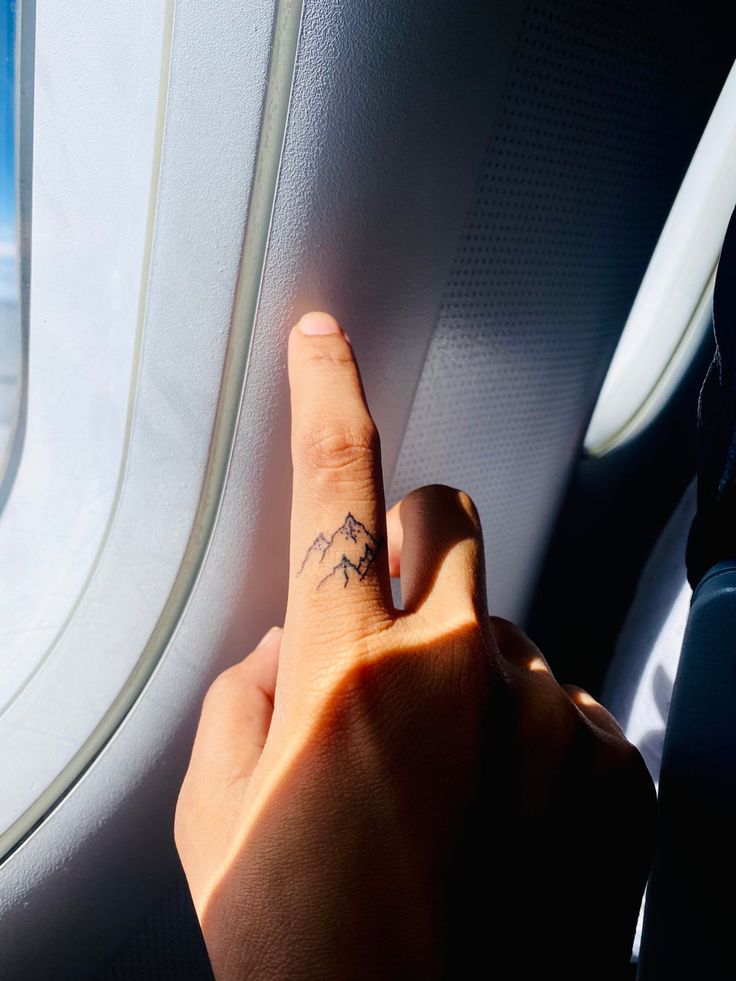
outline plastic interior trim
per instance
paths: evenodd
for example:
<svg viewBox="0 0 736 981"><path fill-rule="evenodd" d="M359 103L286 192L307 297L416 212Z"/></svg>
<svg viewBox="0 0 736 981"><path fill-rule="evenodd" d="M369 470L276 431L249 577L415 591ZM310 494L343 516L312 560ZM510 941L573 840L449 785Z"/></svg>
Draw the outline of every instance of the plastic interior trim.
<svg viewBox="0 0 736 981"><path fill-rule="evenodd" d="M678 193L642 281L605 380L585 438L586 451L600 457L645 428L678 384L710 322L705 312L712 296L712 281L726 227L736 199L736 65L730 71Z"/></svg>

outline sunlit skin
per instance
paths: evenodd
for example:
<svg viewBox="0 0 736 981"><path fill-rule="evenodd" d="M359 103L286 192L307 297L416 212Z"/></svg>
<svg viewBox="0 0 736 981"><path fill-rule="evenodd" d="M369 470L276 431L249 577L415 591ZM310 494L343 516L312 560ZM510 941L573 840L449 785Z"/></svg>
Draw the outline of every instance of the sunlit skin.
<svg viewBox="0 0 736 981"><path fill-rule="evenodd" d="M284 628L274 628L250 655L218 677L205 699L189 768L179 796L175 824L176 841L217 981L367 979L526 978L560 970L565 978L618 978L626 965L651 848L654 798L651 782L639 755L606 710L581 689L560 687L538 649L515 625L488 615L481 527L470 497L443 485L418 489L385 514L378 435L366 404L351 345L333 317L315 312L302 319L289 336L293 482L289 593ZM400 576L404 610L393 609L389 575Z"/></svg>

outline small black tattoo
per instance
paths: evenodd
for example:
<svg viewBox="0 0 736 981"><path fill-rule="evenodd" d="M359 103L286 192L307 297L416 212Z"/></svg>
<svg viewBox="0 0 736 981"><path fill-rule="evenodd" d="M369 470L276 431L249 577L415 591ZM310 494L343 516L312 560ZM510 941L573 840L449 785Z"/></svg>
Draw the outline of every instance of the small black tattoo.
<svg viewBox="0 0 736 981"><path fill-rule="evenodd" d="M321 588L326 581L334 576L342 575L344 589L352 577L361 581L365 578L381 548L382 541L371 533L364 524L348 513L342 525L329 536L320 532L308 549L297 575L301 575L308 564L317 565L325 564L330 570L318 583L316 589ZM339 561L334 561L339 554Z"/></svg>

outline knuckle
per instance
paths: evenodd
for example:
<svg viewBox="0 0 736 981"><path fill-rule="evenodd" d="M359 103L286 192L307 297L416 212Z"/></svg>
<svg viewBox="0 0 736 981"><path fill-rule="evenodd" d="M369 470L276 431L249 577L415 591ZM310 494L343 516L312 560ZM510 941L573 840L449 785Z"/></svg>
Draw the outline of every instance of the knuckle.
<svg viewBox="0 0 736 981"><path fill-rule="evenodd" d="M481 693L486 697L491 675L491 659L485 630L478 617L473 617L468 623L462 635L456 638L451 647L451 656L444 659L455 689L466 691L471 698L478 697Z"/></svg>
<svg viewBox="0 0 736 981"><path fill-rule="evenodd" d="M442 484L431 484L413 491L408 497L412 497L416 495L418 499L430 499L435 505L447 510L459 510L465 513L476 525L480 526L480 520L477 508L471 496L463 490Z"/></svg>
<svg viewBox="0 0 736 981"><path fill-rule="evenodd" d="M651 782L649 771L639 749L624 736L613 745L609 744L610 754L613 760L613 765L626 774L628 780L635 783L642 782L647 784Z"/></svg>
<svg viewBox="0 0 736 981"><path fill-rule="evenodd" d="M342 338L334 336L332 344L326 344L310 351L306 359L309 364L320 368L324 366L344 368L355 368L355 362L351 352Z"/></svg>
<svg viewBox="0 0 736 981"><path fill-rule="evenodd" d="M203 712L209 710L212 706L216 704L233 693L234 689L239 688L241 680L239 668L239 665L233 665L217 675L210 685L205 695L203 705Z"/></svg>
<svg viewBox="0 0 736 981"><path fill-rule="evenodd" d="M459 504L462 508L475 523L479 525L480 521L478 510L471 496L467 492L460 490L455 493L457 493L457 499Z"/></svg>
<svg viewBox="0 0 736 981"><path fill-rule="evenodd" d="M405 666L390 658L373 662L359 660L337 672L332 682L330 704L334 719L340 719L342 724L338 728L355 731L364 727L373 728L381 712L385 712L399 692L406 694L411 685L411 680Z"/></svg>
<svg viewBox="0 0 736 981"><path fill-rule="evenodd" d="M379 451L379 440L377 431L371 420L367 419L353 423L327 422L307 433L302 441L302 464L313 473L333 472L337 473L356 471L360 473L372 468Z"/></svg>

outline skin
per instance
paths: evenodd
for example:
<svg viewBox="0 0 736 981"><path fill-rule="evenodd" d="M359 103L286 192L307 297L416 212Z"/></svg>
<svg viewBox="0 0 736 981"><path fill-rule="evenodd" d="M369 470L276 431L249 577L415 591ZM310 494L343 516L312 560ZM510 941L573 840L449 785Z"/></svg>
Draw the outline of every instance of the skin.
<svg viewBox="0 0 736 981"><path fill-rule="evenodd" d="M175 817L176 842L217 981L368 979L523 978L536 975L607 979L625 972L652 845L655 793L643 762L608 712L581 689L559 686L541 654L518 627L488 615L481 526L469 496L444 485L416 489L386 515L378 435L367 407L351 345L332 316L312 312L293 329L289 342L294 472L288 605L283 629L273 628L249 656L220 675L207 694ZM400 576L405 610L393 609L389 575Z"/></svg>

